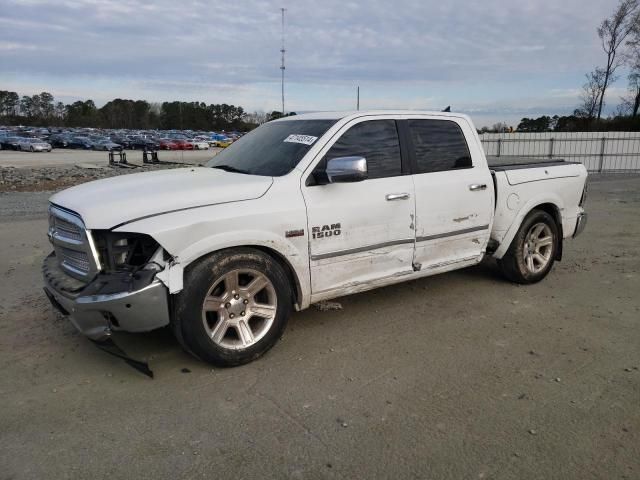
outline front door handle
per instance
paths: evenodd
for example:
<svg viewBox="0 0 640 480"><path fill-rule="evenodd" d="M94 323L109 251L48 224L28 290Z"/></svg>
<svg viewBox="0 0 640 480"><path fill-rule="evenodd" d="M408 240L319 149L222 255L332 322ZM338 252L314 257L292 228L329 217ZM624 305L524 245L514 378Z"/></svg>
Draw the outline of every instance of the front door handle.
<svg viewBox="0 0 640 480"><path fill-rule="evenodd" d="M469 190L474 191L484 190L488 187L487 186L486 184L471 184L473 185L469 185Z"/></svg>
<svg viewBox="0 0 640 480"><path fill-rule="evenodd" d="M405 200L410 198L410 194L408 193L402 193L398 194L387 194L386 196L386 200L389 201L401 200Z"/></svg>

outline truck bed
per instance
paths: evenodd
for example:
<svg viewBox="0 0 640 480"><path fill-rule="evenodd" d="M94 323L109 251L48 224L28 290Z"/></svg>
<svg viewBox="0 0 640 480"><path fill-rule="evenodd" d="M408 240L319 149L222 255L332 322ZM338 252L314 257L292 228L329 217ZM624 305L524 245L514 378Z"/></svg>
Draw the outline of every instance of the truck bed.
<svg viewBox="0 0 640 480"><path fill-rule="evenodd" d="M563 159L550 159L530 157L508 156L503 156L499 157L493 156L487 156L487 162L490 169L496 171L513 170L517 169L536 168L574 164L580 162L568 162Z"/></svg>

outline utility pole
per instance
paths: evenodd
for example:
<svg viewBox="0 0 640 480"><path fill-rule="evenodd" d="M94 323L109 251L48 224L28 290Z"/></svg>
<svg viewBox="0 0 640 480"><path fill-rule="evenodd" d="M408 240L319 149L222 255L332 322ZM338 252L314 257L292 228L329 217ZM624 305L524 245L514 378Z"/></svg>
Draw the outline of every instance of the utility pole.
<svg viewBox="0 0 640 480"><path fill-rule="evenodd" d="M360 102L360 89L358 85L357 87L357 109L359 112Z"/></svg>
<svg viewBox="0 0 640 480"><path fill-rule="evenodd" d="M286 115L285 114L285 107L284 86L285 64L285 32L284 28L285 16L285 8L281 8L282 22L282 38L281 59L281 81L282 103L282 116Z"/></svg>

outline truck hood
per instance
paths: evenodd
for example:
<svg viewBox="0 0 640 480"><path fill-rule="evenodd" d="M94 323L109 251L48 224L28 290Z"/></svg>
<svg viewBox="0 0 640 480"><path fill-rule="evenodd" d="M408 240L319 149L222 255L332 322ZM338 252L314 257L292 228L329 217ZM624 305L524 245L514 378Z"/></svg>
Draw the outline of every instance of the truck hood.
<svg viewBox="0 0 640 480"><path fill-rule="evenodd" d="M248 175L227 172L217 169L197 167L156 171L118 176L86 183L62 191L53 195L50 199L52 203L80 214L88 229L108 229L141 218L179 210L258 198L265 194L274 181L272 177Z"/></svg>

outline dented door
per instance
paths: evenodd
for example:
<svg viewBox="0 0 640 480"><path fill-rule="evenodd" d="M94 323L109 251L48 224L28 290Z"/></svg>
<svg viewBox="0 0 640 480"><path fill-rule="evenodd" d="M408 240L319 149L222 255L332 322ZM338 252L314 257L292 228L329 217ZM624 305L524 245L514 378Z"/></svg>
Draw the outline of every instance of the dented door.
<svg viewBox="0 0 640 480"><path fill-rule="evenodd" d="M382 278L410 272L414 245L413 217L414 213L413 188L410 175L354 183L334 184L309 188L305 194L308 213L312 293L316 294L324 291L352 286ZM388 195L409 193L409 199L387 200Z"/></svg>
<svg viewBox="0 0 640 480"><path fill-rule="evenodd" d="M394 120L360 120L351 125L328 150L317 167L316 173L321 173L328 159L349 156L358 156L366 158L369 178L361 182L306 185L303 189L308 218L311 282L313 295L319 295L332 291L347 294L380 279L411 273L415 237L413 228L415 211L413 183L410 175L403 175L396 124Z"/></svg>
<svg viewBox="0 0 640 480"><path fill-rule="evenodd" d="M410 141L412 145L416 208L416 238L415 263L423 269L436 268L478 258L484 251L489 238L493 209L493 185L489 169L477 161L480 157L476 151L469 149L465 137L472 138L466 122L454 119L408 120Z"/></svg>

